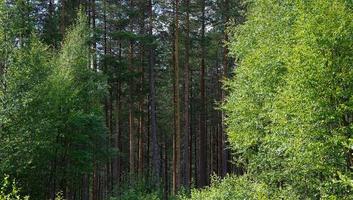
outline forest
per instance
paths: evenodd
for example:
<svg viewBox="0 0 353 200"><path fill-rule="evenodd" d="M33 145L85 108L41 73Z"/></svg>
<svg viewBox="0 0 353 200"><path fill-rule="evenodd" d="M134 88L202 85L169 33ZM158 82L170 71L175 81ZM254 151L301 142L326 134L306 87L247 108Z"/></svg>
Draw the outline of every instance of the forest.
<svg viewBox="0 0 353 200"><path fill-rule="evenodd" d="M0 0L0 200L253 200L293 200L306 199L353 200L353 0Z"/></svg>

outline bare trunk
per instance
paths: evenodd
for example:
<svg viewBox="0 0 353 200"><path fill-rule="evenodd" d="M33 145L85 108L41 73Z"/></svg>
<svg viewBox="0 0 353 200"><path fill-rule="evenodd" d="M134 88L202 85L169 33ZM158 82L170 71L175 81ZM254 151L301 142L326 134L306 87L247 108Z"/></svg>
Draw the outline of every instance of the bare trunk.
<svg viewBox="0 0 353 200"><path fill-rule="evenodd" d="M199 158L200 163L199 170L200 178L199 183L199 187L203 187L207 185L208 181L207 164L207 144L206 121L205 88L205 56L206 52L205 45L205 0L203 0L202 3L202 14L201 43L201 66L200 81L201 103L200 124L200 136L199 140L200 152L200 160Z"/></svg>
<svg viewBox="0 0 353 200"><path fill-rule="evenodd" d="M94 37L96 26L96 4L95 0L92 0L91 4L92 10L91 20L93 35ZM94 71L97 71L97 59L96 55L97 49L97 45L95 39L93 40L92 49L92 67Z"/></svg>
<svg viewBox="0 0 353 200"><path fill-rule="evenodd" d="M181 135L180 126L180 105L179 98L180 100L179 85L179 12L179 0L175 0L175 36L174 40L175 44L174 55L175 68L174 72L175 82L175 106L174 104L175 110L175 127L174 148L174 155L173 162L174 160L173 181L173 194L177 194L176 193L180 186L180 159L181 155L180 150Z"/></svg>
<svg viewBox="0 0 353 200"><path fill-rule="evenodd" d="M149 52L150 57L149 62L149 86L150 94L149 98L150 104L150 121L151 135L152 157L152 163L153 167L152 172L152 178L158 186L159 182L160 176L160 159L159 157L160 153L158 144L157 131L156 105L155 94L155 77L154 70L155 60L154 45L150 43ZM149 0L149 34L151 38L153 35L153 19L152 0Z"/></svg>
<svg viewBox="0 0 353 200"><path fill-rule="evenodd" d="M82 182L82 200L89 200L89 178L87 174L84 174Z"/></svg>
<svg viewBox="0 0 353 200"><path fill-rule="evenodd" d="M134 93L133 80L130 80L130 86L129 91L130 89L129 110L129 156L130 172L131 174L135 172L135 144L134 125L133 106L133 99ZM128 60L129 64L129 72L132 73L133 71L133 42L134 41L130 40L129 51L129 56ZM130 31L133 32L133 21L134 20L130 19ZM131 0L130 3L130 7L132 10L133 6L133 0Z"/></svg>
<svg viewBox="0 0 353 200"><path fill-rule="evenodd" d="M112 185L115 186L119 186L120 182L121 172L122 167L121 166L121 158L120 154L122 151L121 127L121 120L120 116L121 106L121 83L119 78L117 75L116 80L116 84L115 89L116 87L115 102L115 127L115 132L114 136L115 140L113 144L114 146L117 150L119 154L113 159L112 170ZM106 43L107 27L106 0L103 1L104 11L104 25L105 45ZM122 52L121 41L119 41L118 44L118 60L121 61L122 59ZM104 49L105 53L107 48L106 46Z"/></svg>
<svg viewBox="0 0 353 200"><path fill-rule="evenodd" d="M62 0L61 3L61 7L60 22L60 32L62 36L63 38L65 34L66 22L66 1L68 0Z"/></svg>
<svg viewBox="0 0 353 200"><path fill-rule="evenodd" d="M139 91L141 96L139 102L139 109L140 113L139 120L139 141L138 145L139 151L138 159L139 163L138 168L138 172L141 178L143 177L144 173L144 150L145 138L144 131L145 133L144 124L144 101L145 97L143 93L144 81L144 48L143 44L140 44L140 74L141 72L140 79L140 86ZM141 23L141 33L143 36L144 32L144 23ZM141 21L143 22L143 18Z"/></svg>
<svg viewBox="0 0 353 200"><path fill-rule="evenodd" d="M189 161L190 163L189 153L190 149L189 148L190 127L189 116L189 73L190 75L189 68L189 62L190 40L190 35L189 37L190 27L189 14L190 0L185 0L185 6L187 10L186 13L186 22L185 55L184 77L184 124L183 145L183 152L182 177L183 185L186 189L190 188L190 176Z"/></svg>
<svg viewBox="0 0 353 200"><path fill-rule="evenodd" d="M169 192L169 188L168 171L168 157L167 144L168 142L165 136L164 138L163 150L164 160L163 177L164 187L163 198L164 200L168 200Z"/></svg>

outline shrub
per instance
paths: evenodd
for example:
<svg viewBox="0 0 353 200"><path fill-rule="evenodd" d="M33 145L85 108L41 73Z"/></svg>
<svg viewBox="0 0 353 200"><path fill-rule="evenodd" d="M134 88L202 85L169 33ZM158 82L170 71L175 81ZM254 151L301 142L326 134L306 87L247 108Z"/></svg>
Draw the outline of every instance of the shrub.
<svg viewBox="0 0 353 200"><path fill-rule="evenodd" d="M20 195L20 188L18 188L15 181L11 181L9 180L9 176L5 176L1 187L0 190L0 200L28 200L29 198L28 196L22 197Z"/></svg>
<svg viewBox="0 0 353 200"><path fill-rule="evenodd" d="M213 200L233 200L254 199L283 199L294 200L299 198L293 191L287 189L285 190L274 190L267 185L263 183L252 180L248 175L240 176L235 176L231 175L221 179L218 177L213 177L211 186L207 187L203 189L193 189L191 193L191 197L184 195L179 197L180 200L198 200L202 199Z"/></svg>
<svg viewBox="0 0 353 200"><path fill-rule="evenodd" d="M149 182L145 180L141 180L132 178L128 178L118 187L116 187L109 200L157 200L161 199L161 194L157 188L155 187Z"/></svg>

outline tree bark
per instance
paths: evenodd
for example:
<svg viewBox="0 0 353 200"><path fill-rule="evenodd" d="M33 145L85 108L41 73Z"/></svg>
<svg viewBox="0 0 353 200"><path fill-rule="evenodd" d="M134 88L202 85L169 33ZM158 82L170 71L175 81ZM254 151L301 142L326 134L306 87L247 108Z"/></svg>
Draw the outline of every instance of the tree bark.
<svg viewBox="0 0 353 200"><path fill-rule="evenodd" d="M174 54L174 62L175 70L174 68L175 86L175 101L174 105L175 113L175 127L174 148L174 155L173 159L174 163L173 176L173 194L176 194L180 186L180 144L181 140L180 121L180 105L179 98L180 100L179 85L179 12L179 0L175 0L175 34L174 41L175 45Z"/></svg>
<svg viewBox="0 0 353 200"><path fill-rule="evenodd" d="M186 16L186 22L185 49L185 53L184 76L184 123L183 146L183 153L182 176L183 186L187 189L191 188L190 187L190 171L189 164L190 160L189 155L190 147L189 143L190 133L189 108L190 104L189 99L189 73L190 75L189 69L190 37L190 18L189 14L190 12L189 8L190 6L190 0L185 0Z"/></svg>
<svg viewBox="0 0 353 200"><path fill-rule="evenodd" d="M64 38L66 26L66 1L68 0L61 0L61 6L60 21L60 32L62 36L62 38Z"/></svg>
<svg viewBox="0 0 353 200"><path fill-rule="evenodd" d="M117 145L118 151L119 153L123 152L122 132L122 127L121 122L120 111L122 111L121 95L122 85L120 81L118 81L117 84L117 105L116 105L118 110L117 110L116 114L117 122L117 131L118 133L117 138L118 140ZM117 161L117 181L116 179L117 184L120 184L121 179L121 175L123 167L122 162L122 157L119 155L118 154ZM120 40L119 42L119 59L121 62L122 58L122 45Z"/></svg>
<svg viewBox="0 0 353 200"><path fill-rule="evenodd" d="M139 45L140 65L139 74L140 72L139 83L139 127L138 125L139 129L138 154L138 173L140 178L143 178L144 174L144 158L145 132L144 111L144 107L145 97L144 90L143 88L145 83L144 78L144 65L145 47L143 42L142 41ZM145 36L145 17L146 1L144 0L140 0L139 6L140 15L139 22L140 34L141 36Z"/></svg>
<svg viewBox="0 0 353 200"><path fill-rule="evenodd" d="M150 107L150 124L151 132L150 130L151 135L152 157L152 168L153 166L152 173L152 179L157 185L159 184L160 174L160 156L159 158L160 153L158 144L157 131L156 105L155 94L155 75L154 71L155 59L154 46L152 38L153 38L153 4L152 0L149 0L149 35L152 41L149 47L149 87L150 93L149 97Z"/></svg>
<svg viewBox="0 0 353 200"><path fill-rule="evenodd" d="M133 106L133 100L134 92L133 81L134 80L130 79L130 86L129 91L130 89L129 106L129 156L130 172L131 174L135 172L135 144L134 125ZM129 71L132 75L133 71L133 43L132 39L130 39L129 50L128 60L129 64ZM131 17L130 18L130 28L131 34L133 31L133 21ZM130 8L133 9L133 0L131 0L130 3Z"/></svg>
<svg viewBox="0 0 353 200"><path fill-rule="evenodd" d="M94 36L93 40L92 49L93 53L92 57L93 56L92 60L93 70L96 71L97 71L97 59L96 55L97 49L97 45L95 37L96 27L96 4L95 0L92 0L92 17L91 15L92 24L93 38Z"/></svg>
<svg viewBox="0 0 353 200"><path fill-rule="evenodd" d="M84 174L82 182L82 200L89 200L89 178L87 174Z"/></svg>
<svg viewBox="0 0 353 200"><path fill-rule="evenodd" d="M206 52L205 43L205 0L203 0L202 3L202 15L201 19L202 23L201 32L201 53L200 86L201 103L200 122L200 139L199 137L200 154L199 152L200 157L199 162L200 162L199 171L199 176L200 178L199 183L199 187L203 187L207 185L208 181L207 164L207 144L206 121L205 88L205 56Z"/></svg>
<svg viewBox="0 0 353 200"><path fill-rule="evenodd" d="M168 200L169 192L169 187L168 170L168 154L167 147L168 141L166 136L164 136L163 153L164 160L163 177L163 181L164 185L163 190L163 198L164 200Z"/></svg>

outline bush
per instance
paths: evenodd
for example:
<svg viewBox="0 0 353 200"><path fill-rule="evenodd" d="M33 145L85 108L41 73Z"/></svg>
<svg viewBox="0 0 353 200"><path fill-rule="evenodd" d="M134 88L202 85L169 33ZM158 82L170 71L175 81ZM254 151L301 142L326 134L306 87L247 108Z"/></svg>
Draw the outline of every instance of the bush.
<svg viewBox="0 0 353 200"><path fill-rule="evenodd" d="M298 196L290 190L273 190L267 185L263 183L254 181L249 176L245 175L240 177L234 176L228 176L223 179L217 177L213 177L211 186L207 187L203 189L193 189L191 193L191 197L184 195L179 197L180 200L198 200L202 199L213 200L232 200L255 199L285 199L292 200L298 199Z"/></svg>
<svg viewBox="0 0 353 200"><path fill-rule="evenodd" d="M9 176L5 176L5 177L2 184L0 191L0 200L28 200L29 198L28 196L22 197L20 195L20 190L17 186L15 181L11 181L9 180Z"/></svg>
<svg viewBox="0 0 353 200"><path fill-rule="evenodd" d="M140 180L132 178L128 178L118 187L116 187L109 200L157 200L161 199L161 194L158 189L157 189L147 181L145 180Z"/></svg>

